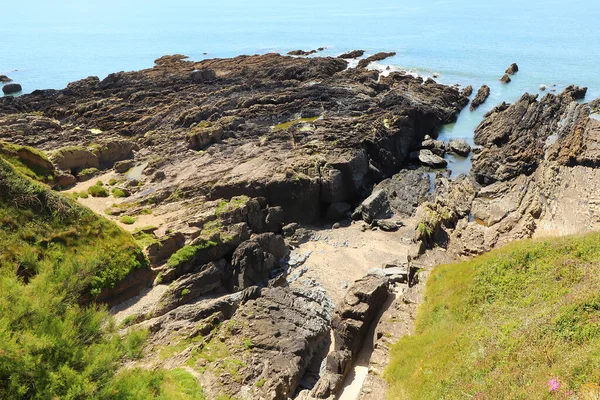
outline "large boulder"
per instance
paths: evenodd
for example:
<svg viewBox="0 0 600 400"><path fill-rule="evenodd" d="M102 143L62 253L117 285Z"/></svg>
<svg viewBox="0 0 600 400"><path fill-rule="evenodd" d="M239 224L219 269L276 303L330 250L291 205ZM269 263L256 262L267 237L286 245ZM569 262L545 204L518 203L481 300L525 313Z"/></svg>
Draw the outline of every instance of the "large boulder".
<svg viewBox="0 0 600 400"><path fill-rule="evenodd" d="M363 201L359 207L362 217L365 222L370 223L375 219L390 218L393 214L391 210L389 202L385 191L380 189L381 190L375 190L368 198Z"/></svg>
<svg viewBox="0 0 600 400"><path fill-rule="evenodd" d="M424 149L419 151L418 156L418 161L423 165L433 168L443 168L447 166L447 161L443 158L433 153L431 150Z"/></svg>
<svg viewBox="0 0 600 400"><path fill-rule="evenodd" d="M232 261L232 277L230 283L230 287L234 290L242 290L249 287L262 284L269 279L273 269L279 260L285 256L287 249L282 237L278 235L268 233L266 234L258 235L239 245L233 254Z"/></svg>
<svg viewBox="0 0 600 400"><path fill-rule="evenodd" d="M96 147L95 152L97 154L100 165L108 168L113 166L117 162L129 158L133 156L133 150L137 148L137 147L134 143L127 140L114 140L102 144Z"/></svg>
<svg viewBox="0 0 600 400"><path fill-rule="evenodd" d="M22 91L22 88L20 84L12 83L8 83L10 84L5 84L2 88L3 93L9 95L7 94L12 94L17 93Z"/></svg>
<svg viewBox="0 0 600 400"><path fill-rule="evenodd" d="M418 206L428 199L429 192L432 191L432 181L428 173L420 171L408 170L403 170L391 178L384 180L377 185L374 191L383 190L386 195L392 211L407 216L412 216Z"/></svg>
<svg viewBox="0 0 600 400"><path fill-rule="evenodd" d="M59 148L58 150L51 154L51 159L58 169L67 171L71 171L74 173L86 168L99 168L100 166L99 158L93 149L77 146Z"/></svg>
<svg viewBox="0 0 600 400"><path fill-rule="evenodd" d="M463 139L453 139L448 142L447 147L448 152L454 153L463 157L466 157L471 152L471 148L469 144Z"/></svg>

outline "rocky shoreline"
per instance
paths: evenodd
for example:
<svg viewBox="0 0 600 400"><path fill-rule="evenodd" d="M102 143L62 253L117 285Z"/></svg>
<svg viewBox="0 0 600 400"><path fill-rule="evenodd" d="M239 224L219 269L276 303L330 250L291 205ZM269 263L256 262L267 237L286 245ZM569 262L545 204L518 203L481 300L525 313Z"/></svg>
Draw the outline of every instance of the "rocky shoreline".
<svg viewBox="0 0 600 400"><path fill-rule="evenodd" d="M395 54L383 52L362 60L352 69L346 60L364 55L362 49L339 57L301 57L312 52L301 50L292 57L270 54L193 62L180 55L160 57L152 69L111 74L102 81L93 76L70 84L63 90L40 90L24 96L0 98L0 140L41 149L50 155L48 184L75 197L98 181L111 189L112 196L79 198L80 202L129 229L144 247L153 270L132 274L113 289L104 291L94 300L109 304L123 330L146 327L151 333L143 359L136 364L145 368L186 366L213 398L223 394L243 399L335 398L372 334L374 351L365 362L370 370L359 398L380 398L386 387L381 375L391 343L409 332L427 272L437 264L477 254L516 239L597 229L600 217L593 195L598 192L596 131L600 130L596 101L580 105L586 89L572 86L559 95L547 94L541 99L527 94L512 105L502 104L488 112L475 133L472 175L450 180L444 154L468 155L472 150L466 142L435 140L442 125L455 121L473 89L463 91L396 71L383 77L368 64ZM403 258L392 261L370 259L364 275L342 288L337 275L347 273L342 261L321 272L316 256L303 256L302 249L317 241L322 225L351 239L379 232L395 236ZM477 94L472 109L490 95L484 86ZM42 162L30 154L21 154L31 163Z"/></svg>

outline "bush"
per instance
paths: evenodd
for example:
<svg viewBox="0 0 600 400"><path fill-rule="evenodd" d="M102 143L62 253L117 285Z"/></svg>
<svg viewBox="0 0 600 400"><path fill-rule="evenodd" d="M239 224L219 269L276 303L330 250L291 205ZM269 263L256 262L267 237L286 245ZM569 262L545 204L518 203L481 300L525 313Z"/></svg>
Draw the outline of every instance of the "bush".
<svg viewBox="0 0 600 400"><path fill-rule="evenodd" d="M120 222L124 224L131 225L135 223L136 221L137 220L133 217L127 215L123 215L120 219Z"/></svg>
<svg viewBox="0 0 600 400"><path fill-rule="evenodd" d="M78 175L79 177L84 180L90 179L92 177L98 174L99 172L100 171L96 168L87 168L82 170L78 173Z"/></svg>
<svg viewBox="0 0 600 400"><path fill-rule="evenodd" d="M128 197L128 195L126 192L119 188L113 188L112 191L112 195L116 198L121 198Z"/></svg>
<svg viewBox="0 0 600 400"><path fill-rule="evenodd" d="M88 193L93 197L107 197L109 196L109 192L103 187L96 184L88 188Z"/></svg>

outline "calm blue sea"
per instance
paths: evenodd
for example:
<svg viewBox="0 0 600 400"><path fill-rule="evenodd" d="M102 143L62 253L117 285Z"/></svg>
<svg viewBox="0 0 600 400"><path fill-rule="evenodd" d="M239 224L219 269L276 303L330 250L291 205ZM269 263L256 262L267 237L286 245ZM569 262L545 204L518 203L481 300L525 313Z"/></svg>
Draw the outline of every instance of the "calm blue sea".
<svg viewBox="0 0 600 400"><path fill-rule="evenodd" d="M539 85L556 86L557 91L572 83L589 87L588 98L600 97L600 2L592 0L391 0L384 2L349 0L219 0L104 0L2 1L0 32L0 74L7 74L24 87L24 92L45 88L64 88L68 82L92 75L102 78L111 72L152 67L154 59L165 54L183 53L196 60L237 55L327 47L324 55L337 55L344 51L361 48L371 53L394 50L399 54L384 63L425 75L439 74L438 82L470 84L476 89L485 82L493 92L487 103L476 112L464 111L456 125L447 127L442 133L443 138L462 137L471 141L474 127L479 123L484 112L502 101L514 101L524 92L538 92ZM508 86L497 82L511 62L519 63L520 71ZM465 163L457 163L455 169L465 168Z"/></svg>

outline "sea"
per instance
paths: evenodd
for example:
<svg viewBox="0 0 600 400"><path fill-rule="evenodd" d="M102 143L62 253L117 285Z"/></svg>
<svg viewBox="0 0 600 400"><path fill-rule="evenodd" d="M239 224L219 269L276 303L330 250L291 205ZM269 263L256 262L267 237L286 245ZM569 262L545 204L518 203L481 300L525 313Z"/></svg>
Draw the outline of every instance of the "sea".
<svg viewBox="0 0 600 400"><path fill-rule="evenodd" d="M291 50L326 48L317 55L334 56L349 50L364 49L368 55L381 51L395 51L397 55L373 66L383 69L401 70L430 77L443 84L472 85L476 91L483 83L491 87L491 97L476 111L463 110L456 123L444 127L440 133L441 139L463 138L472 144L474 131L486 112L503 101L514 102L525 92L545 94L539 90L541 85L558 92L570 84L589 87L586 101L600 96L600 2L596 0L390 0L383 1L343 0L103 0L30 0L26 1L2 1L0 31L0 74L5 74L23 86L23 94L37 89L64 88L69 82L90 76L104 77L112 72L136 70L151 67L155 59L166 54L186 54L191 60L273 52L286 53ZM448 156L453 175L470 170L470 160ZM515 61L520 69L509 85L498 82L506 68Z"/></svg>

